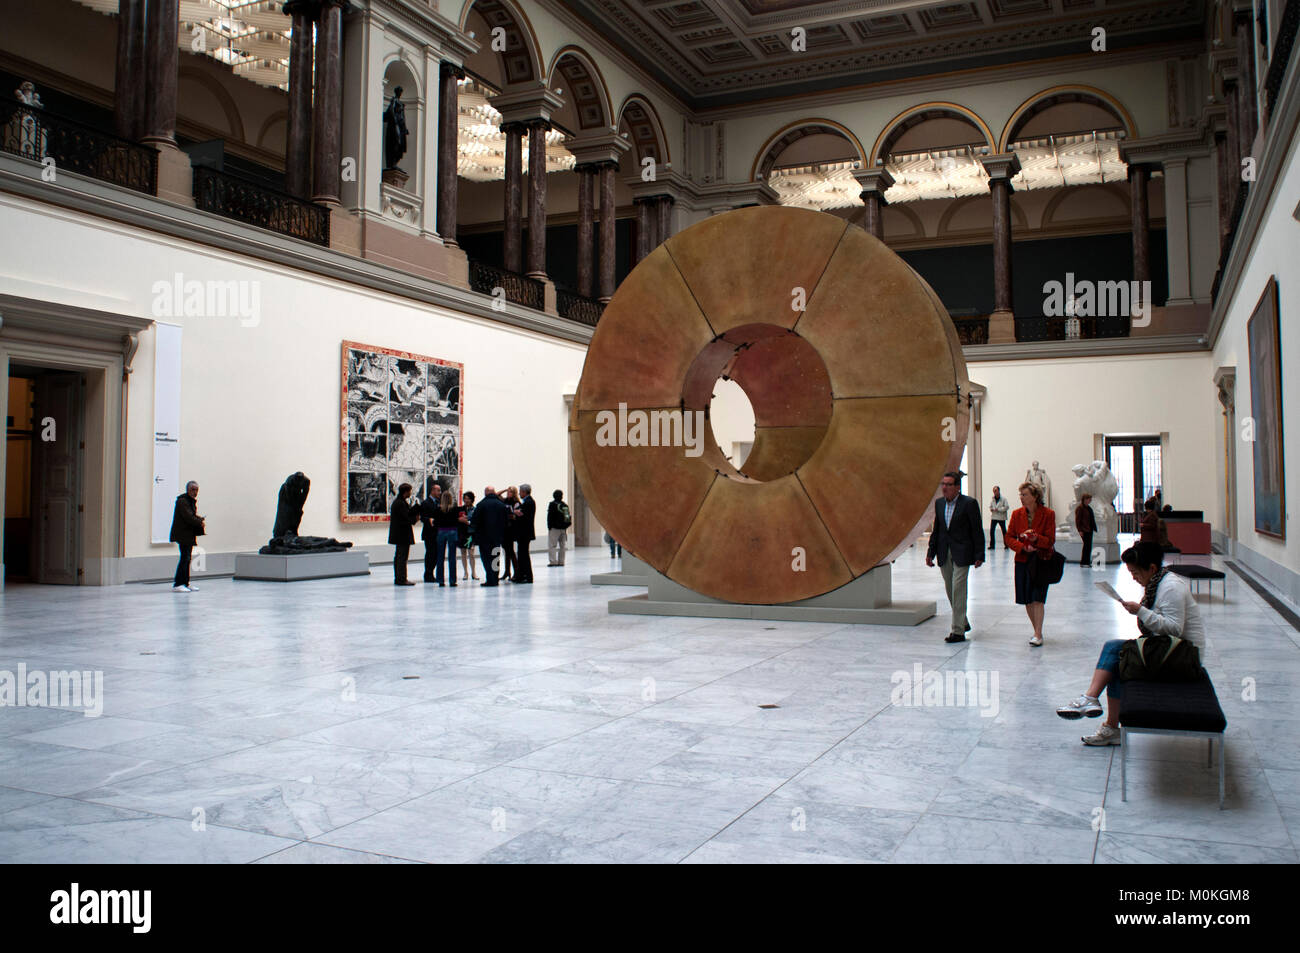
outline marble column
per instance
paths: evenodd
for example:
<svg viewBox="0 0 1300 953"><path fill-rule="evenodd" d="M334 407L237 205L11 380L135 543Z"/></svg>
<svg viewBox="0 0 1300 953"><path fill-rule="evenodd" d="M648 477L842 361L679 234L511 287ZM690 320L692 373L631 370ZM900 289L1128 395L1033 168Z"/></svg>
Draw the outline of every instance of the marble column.
<svg viewBox="0 0 1300 953"><path fill-rule="evenodd" d="M1162 159L1166 226L1166 237L1168 264L1168 292L1167 305L1180 306L1193 304L1188 204L1187 173L1188 159L1184 156L1172 156ZM1240 179L1238 174L1234 179L1234 184Z"/></svg>
<svg viewBox="0 0 1300 953"><path fill-rule="evenodd" d="M993 251L994 267L994 313L990 316L989 343L1012 343L1015 339L1013 282L1012 269L1012 230L1010 197L1013 191L1011 180L1021 169L1017 156L1013 153L985 157L981 160L989 176L989 185L992 196Z"/></svg>
<svg viewBox="0 0 1300 953"><path fill-rule="evenodd" d="M855 178L862 187L860 198L864 206L864 229L879 240L884 241L883 224L883 208L888 204L885 198L885 193L895 182L892 176L885 168L882 167L855 174Z"/></svg>
<svg viewBox="0 0 1300 953"><path fill-rule="evenodd" d="M528 123L529 137L529 236L527 262L527 277L545 281L546 277L546 134L551 128L549 122L539 119Z"/></svg>
<svg viewBox="0 0 1300 953"><path fill-rule="evenodd" d="M458 80L464 77L463 69L444 60L440 67L438 149L437 231L446 246L457 247L458 203Z"/></svg>
<svg viewBox="0 0 1300 953"><path fill-rule="evenodd" d="M599 300L606 303L612 298L615 288L615 250L616 236L615 175L618 166L612 162L605 162L600 165L601 218L600 223L599 260Z"/></svg>
<svg viewBox="0 0 1300 953"><path fill-rule="evenodd" d="M652 242L653 236L652 211L653 199L646 197L638 197L633 200L636 212L636 229L635 264L646 258L653 246Z"/></svg>
<svg viewBox="0 0 1300 953"><path fill-rule="evenodd" d="M284 4L284 12L292 16L290 51L287 131L286 135L285 174L286 191L299 198L309 198L311 191L312 79L312 65L314 53L313 26L319 9L314 0L291 0Z"/></svg>
<svg viewBox="0 0 1300 953"><path fill-rule="evenodd" d="M576 170L579 176L578 192L577 267L578 292L582 297L592 298L593 288L594 216L593 212L594 188L597 171L591 164L578 165Z"/></svg>
<svg viewBox="0 0 1300 953"><path fill-rule="evenodd" d="M315 52L315 101L313 111L314 132L313 153L313 201L335 207L340 203L342 75L342 19L344 0L322 0Z"/></svg>
<svg viewBox="0 0 1300 953"><path fill-rule="evenodd" d="M149 143L175 145L175 129L179 50L177 40L179 28L179 0L146 0L146 26L145 85L147 92L142 140Z"/></svg>
<svg viewBox="0 0 1300 953"><path fill-rule="evenodd" d="M1234 17L1236 25L1237 51L1239 144L1242 158L1252 155L1257 128L1254 28L1252 8L1235 11Z"/></svg>
<svg viewBox="0 0 1300 953"><path fill-rule="evenodd" d="M145 76L146 42L144 0L119 0L117 47L115 74L115 131L120 138L135 140L141 136L144 118L146 97Z"/></svg>
<svg viewBox="0 0 1300 953"><path fill-rule="evenodd" d="M657 197L656 208L656 216L655 241L651 248L651 250L671 238L671 211L674 200L670 195L662 195Z"/></svg>
<svg viewBox="0 0 1300 953"><path fill-rule="evenodd" d="M522 273L521 230L522 180L522 136L525 128L522 123L505 123L501 128L506 137L505 154L505 179L503 213L504 226L503 243L504 269L517 274Z"/></svg>
<svg viewBox="0 0 1300 953"><path fill-rule="evenodd" d="M1133 281L1140 282L1150 280L1148 183L1149 171L1147 166L1140 164L1130 164L1128 170L1131 199L1131 226L1133 246Z"/></svg>

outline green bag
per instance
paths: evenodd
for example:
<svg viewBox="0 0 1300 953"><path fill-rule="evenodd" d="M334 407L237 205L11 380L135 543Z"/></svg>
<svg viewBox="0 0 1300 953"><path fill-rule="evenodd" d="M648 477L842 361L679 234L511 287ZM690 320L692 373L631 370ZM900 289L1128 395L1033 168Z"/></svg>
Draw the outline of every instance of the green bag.
<svg viewBox="0 0 1300 953"><path fill-rule="evenodd" d="M1177 637L1165 635L1153 635L1126 641L1119 651L1118 676L1121 681L1138 680L1172 682L1199 680L1202 669L1198 648L1192 643Z"/></svg>

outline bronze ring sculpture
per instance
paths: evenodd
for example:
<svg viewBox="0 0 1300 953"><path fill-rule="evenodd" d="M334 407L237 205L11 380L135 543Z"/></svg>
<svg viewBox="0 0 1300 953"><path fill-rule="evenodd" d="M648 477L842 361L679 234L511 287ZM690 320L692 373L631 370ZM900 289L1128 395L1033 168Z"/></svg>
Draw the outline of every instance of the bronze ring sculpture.
<svg viewBox="0 0 1300 953"><path fill-rule="evenodd" d="M969 384L957 332L936 294L906 263L870 234L829 214L781 207L753 207L706 219L669 239L637 265L610 301L591 340L569 425L577 479L598 520L625 548L676 582L709 596L733 602L768 604L792 602L834 590L903 552L928 512L943 472L958 467L967 433ZM752 402L756 424L754 446L739 472L724 456L706 423L698 449L680 446L707 412L715 380L724 375L738 382Z"/></svg>

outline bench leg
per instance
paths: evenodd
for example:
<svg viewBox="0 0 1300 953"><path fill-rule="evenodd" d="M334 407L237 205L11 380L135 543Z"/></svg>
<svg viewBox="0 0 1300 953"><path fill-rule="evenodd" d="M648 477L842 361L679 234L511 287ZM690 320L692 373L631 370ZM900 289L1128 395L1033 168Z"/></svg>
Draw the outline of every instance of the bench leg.
<svg viewBox="0 0 1300 953"><path fill-rule="evenodd" d="M1121 726L1121 800L1126 802L1126 758L1128 747L1127 729Z"/></svg>
<svg viewBox="0 0 1300 953"><path fill-rule="evenodd" d="M1223 807L1225 788L1225 749L1226 735L1221 735L1219 741L1219 809L1223 811Z"/></svg>

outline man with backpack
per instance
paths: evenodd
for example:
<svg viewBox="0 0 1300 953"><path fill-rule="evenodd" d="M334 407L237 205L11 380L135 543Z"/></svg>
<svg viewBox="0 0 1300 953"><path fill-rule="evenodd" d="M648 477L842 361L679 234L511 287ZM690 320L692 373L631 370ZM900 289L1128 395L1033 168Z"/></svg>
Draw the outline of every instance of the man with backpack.
<svg viewBox="0 0 1300 953"><path fill-rule="evenodd" d="M553 499L548 507L547 516L548 540L548 566L563 566L565 562L565 555L567 540L567 530L573 524L569 508L563 501L563 492L558 489L553 492Z"/></svg>
<svg viewBox="0 0 1300 953"><path fill-rule="evenodd" d="M1145 588L1141 602L1123 601L1124 609L1137 617L1139 636L1137 640L1116 639L1107 641L1103 647L1090 685L1086 692L1056 711L1063 718L1099 717L1103 712L1098 699L1104 687L1110 703L1105 721L1094 734L1081 739L1085 745L1104 746L1120 744L1119 717L1123 676L1173 681L1195 679L1200 673L1199 649L1204 647L1205 631L1196 603L1186 582L1179 576L1163 568L1163 553L1156 543L1140 542L1124 551L1121 557L1133 579Z"/></svg>

